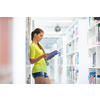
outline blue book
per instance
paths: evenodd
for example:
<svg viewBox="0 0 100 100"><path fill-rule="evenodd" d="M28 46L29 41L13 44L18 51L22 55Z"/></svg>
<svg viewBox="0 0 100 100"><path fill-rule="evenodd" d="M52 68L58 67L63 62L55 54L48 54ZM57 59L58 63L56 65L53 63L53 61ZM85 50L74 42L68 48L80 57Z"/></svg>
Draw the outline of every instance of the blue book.
<svg viewBox="0 0 100 100"><path fill-rule="evenodd" d="M89 28L91 24L91 17L89 17Z"/></svg>
<svg viewBox="0 0 100 100"><path fill-rule="evenodd" d="M49 56L44 59L48 59L47 60L56 55L60 53L56 50L52 52L51 52Z"/></svg>
<svg viewBox="0 0 100 100"><path fill-rule="evenodd" d="M77 52L77 64L79 64L79 52Z"/></svg>

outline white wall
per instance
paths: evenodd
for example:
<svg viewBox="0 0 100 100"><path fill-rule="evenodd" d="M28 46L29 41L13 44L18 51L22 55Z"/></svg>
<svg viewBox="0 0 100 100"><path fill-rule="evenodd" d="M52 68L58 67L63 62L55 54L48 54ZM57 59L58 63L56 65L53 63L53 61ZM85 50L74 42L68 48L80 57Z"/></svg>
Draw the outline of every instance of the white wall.
<svg viewBox="0 0 100 100"><path fill-rule="evenodd" d="M13 32L12 37L12 72L13 80L13 84L25 84L26 82L26 43L25 38L26 34L25 36L26 32L25 34L26 30L26 18L24 17L14 17L13 20L13 30L12 34Z"/></svg>

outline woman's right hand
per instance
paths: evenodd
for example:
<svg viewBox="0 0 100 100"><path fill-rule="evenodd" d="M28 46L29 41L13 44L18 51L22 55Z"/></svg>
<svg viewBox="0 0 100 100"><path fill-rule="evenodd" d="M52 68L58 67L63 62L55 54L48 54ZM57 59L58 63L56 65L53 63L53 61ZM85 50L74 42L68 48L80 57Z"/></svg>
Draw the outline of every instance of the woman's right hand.
<svg viewBox="0 0 100 100"><path fill-rule="evenodd" d="M51 54L49 53L44 53L43 56L43 58L47 57Z"/></svg>

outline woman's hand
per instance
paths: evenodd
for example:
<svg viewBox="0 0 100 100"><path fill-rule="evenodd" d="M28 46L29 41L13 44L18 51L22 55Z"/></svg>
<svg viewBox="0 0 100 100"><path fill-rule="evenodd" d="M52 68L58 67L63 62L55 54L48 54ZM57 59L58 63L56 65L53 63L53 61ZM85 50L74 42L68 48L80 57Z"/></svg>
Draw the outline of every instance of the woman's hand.
<svg viewBox="0 0 100 100"><path fill-rule="evenodd" d="M43 56L43 58L47 57L51 54L49 53L44 53Z"/></svg>
<svg viewBox="0 0 100 100"><path fill-rule="evenodd" d="M47 60L51 60L54 56L49 59Z"/></svg>

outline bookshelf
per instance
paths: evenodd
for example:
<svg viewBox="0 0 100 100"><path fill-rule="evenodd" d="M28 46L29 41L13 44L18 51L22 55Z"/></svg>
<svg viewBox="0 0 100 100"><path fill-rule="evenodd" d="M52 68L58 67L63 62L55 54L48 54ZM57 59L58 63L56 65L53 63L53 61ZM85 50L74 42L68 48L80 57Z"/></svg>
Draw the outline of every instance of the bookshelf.
<svg viewBox="0 0 100 100"><path fill-rule="evenodd" d="M54 59L52 59L48 62L50 62L50 76L49 76L52 81L54 78ZM50 50L50 52L51 52L51 51Z"/></svg>
<svg viewBox="0 0 100 100"><path fill-rule="evenodd" d="M30 17L26 17L26 84L31 84L31 70L30 57L30 49L31 39L30 35L31 29L31 18Z"/></svg>
<svg viewBox="0 0 100 100"><path fill-rule="evenodd" d="M56 84L59 84L59 79L58 75L59 77L58 68L58 56L60 55L56 55L55 57L50 60L52 61L53 73L54 73L53 76ZM57 48L57 43L55 43L52 45L52 49L51 52L55 50L59 50Z"/></svg>
<svg viewBox="0 0 100 100"><path fill-rule="evenodd" d="M66 81L67 79L66 83L69 84L87 84L88 82L88 77L87 79L88 74L88 70L87 65L88 67L87 59L88 61L88 55L87 57L88 53L87 38L88 22L88 20L75 20L74 24L73 22L72 25L65 31L66 37Z"/></svg>
<svg viewBox="0 0 100 100"><path fill-rule="evenodd" d="M66 83L66 54L65 56L66 50L66 37L64 36L62 36L56 41L57 45L57 50L60 51L59 55L57 57L58 62L57 60L58 63L58 73L59 79L59 83L64 84Z"/></svg>
<svg viewBox="0 0 100 100"><path fill-rule="evenodd" d="M88 83L91 84L100 84L100 21L95 21L95 23L89 27L87 36L88 36L87 40L88 46Z"/></svg>

